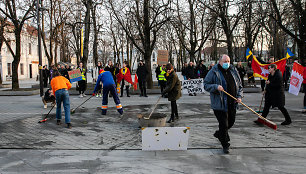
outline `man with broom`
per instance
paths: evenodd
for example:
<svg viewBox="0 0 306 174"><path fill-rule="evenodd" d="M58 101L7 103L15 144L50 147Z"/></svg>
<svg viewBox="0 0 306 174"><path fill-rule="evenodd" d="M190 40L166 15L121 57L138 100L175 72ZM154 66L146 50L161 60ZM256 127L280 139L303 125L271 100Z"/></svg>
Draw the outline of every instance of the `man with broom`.
<svg viewBox="0 0 306 174"><path fill-rule="evenodd" d="M211 104L211 108L212 108L217 119L219 123L219 129L214 134L215 137L219 139L223 148L223 152L227 154L229 153L230 142L230 136L229 138L228 130L234 125L235 119L236 114L237 104L241 102L242 94L243 94L242 89L242 85L241 80L239 74L237 70L234 66L230 64L230 59L228 55L223 55L219 60L218 64L212 67L212 68L208 73L204 80L204 87L206 91L210 92ZM237 101L226 95L223 91L225 91L233 96L237 98Z"/></svg>
<svg viewBox="0 0 306 174"><path fill-rule="evenodd" d="M108 96L109 92L112 94L114 101L116 104L117 111L119 112L122 117L123 111L122 106L119 99L118 94L117 96L116 86L112 75L111 72L107 71L102 70L104 69L100 70L98 78L93 92L93 97L99 88L100 84L101 81L103 86L102 91L103 91L102 108L102 115L106 115L107 110L108 106Z"/></svg>

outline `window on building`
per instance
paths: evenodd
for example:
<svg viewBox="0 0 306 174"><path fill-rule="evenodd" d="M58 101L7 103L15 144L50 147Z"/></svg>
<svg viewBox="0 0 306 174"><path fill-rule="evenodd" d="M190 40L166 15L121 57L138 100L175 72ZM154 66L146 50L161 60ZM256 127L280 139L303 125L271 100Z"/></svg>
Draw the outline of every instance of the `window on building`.
<svg viewBox="0 0 306 174"><path fill-rule="evenodd" d="M29 43L29 54L31 54L31 43Z"/></svg>
<svg viewBox="0 0 306 174"><path fill-rule="evenodd" d="M7 63L7 72L10 77L11 75L11 63Z"/></svg>
<svg viewBox="0 0 306 174"><path fill-rule="evenodd" d="M24 75L24 66L22 62L20 65L20 74L23 75Z"/></svg>

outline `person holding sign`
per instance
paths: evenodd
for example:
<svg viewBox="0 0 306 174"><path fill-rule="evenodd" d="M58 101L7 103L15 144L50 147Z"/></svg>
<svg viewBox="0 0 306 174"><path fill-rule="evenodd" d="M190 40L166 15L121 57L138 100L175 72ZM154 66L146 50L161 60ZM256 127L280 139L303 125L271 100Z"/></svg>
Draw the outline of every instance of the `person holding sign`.
<svg viewBox="0 0 306 174"><path fill-rule="evenodd" d="M208 73L204 80L204 89L209 92L210 92L211 106L217 119L219 123L219 129L214 134L215 137L219 139L223 148L223 152L227 154L229 152L230 142L229 144L230 138L228 132L229 129L234 125L235 119L236 114L237 104L241 102L242 94L242 85L241 80L239 74L237 70L234 66L230 64L230 59L228 55L223 55L219 60L218 64L212 67L212 68ZM223 90L227 92L238 99L237 101L229 97L224 93L222 92Z"/></svg>
<svg viewBox="0 0 306 174"><path fill-rule="evenodd" d="M168 94L168 101L171 101L171 116L169 120L168 119L168 123L174 122L175 117L177 119L179 118L178 113L176 101L177 100L181 97L181 83L178 77L173 68L172 64L168 63L166 66L166 71L167 71L166 75L167 83L165 88L162 93L162 97L163 96L166 94Z"/></svg>

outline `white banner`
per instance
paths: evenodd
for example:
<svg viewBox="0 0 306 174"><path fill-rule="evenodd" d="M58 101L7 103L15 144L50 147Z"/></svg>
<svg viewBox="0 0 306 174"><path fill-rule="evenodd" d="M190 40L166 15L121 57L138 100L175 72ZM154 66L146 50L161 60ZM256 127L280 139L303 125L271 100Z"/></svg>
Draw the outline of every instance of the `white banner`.
<svg viewBox="0 0 306 174"><path fill-rule="evenodd" d="M304 67L301 65L295 62L293 66L292 72L291 75L289 90L288 92L295 95L298 95L299 91L300 91L301 85L303 81L303 75Z"/></svg>
<svg viewBox="0 0 306 174"><path fill-rule="evenodd" d="M201 77L201 79L197 79L185 80L182 81L182 92L183 94L198 93L205 93L204 88L203 80L204 81Z"/></svg>

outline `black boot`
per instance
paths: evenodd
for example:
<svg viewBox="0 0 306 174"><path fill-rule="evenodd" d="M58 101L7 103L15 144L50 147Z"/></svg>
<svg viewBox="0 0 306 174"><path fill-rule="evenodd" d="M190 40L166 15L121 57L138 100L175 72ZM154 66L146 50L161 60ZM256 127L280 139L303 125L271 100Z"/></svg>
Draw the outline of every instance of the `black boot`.
<svg viewBox="0 0 306 174"><path fill-rule="evenodd" d="M129 92L129 88L127 87L126 86L127 97L130 97Z"/></svg>
<svg viewBox="0 0 306 174"><path fill-rule="evenodd" d="M174 115L171 115L170 119L166 122L168 123L174 122Z"/></svg>
<svg viewBox="0 0 306 174"><path fill-rule="evenodd" d="M144 94L144 97L148 97L146 93L146 88L144 86L143 90Z"/></svg>

